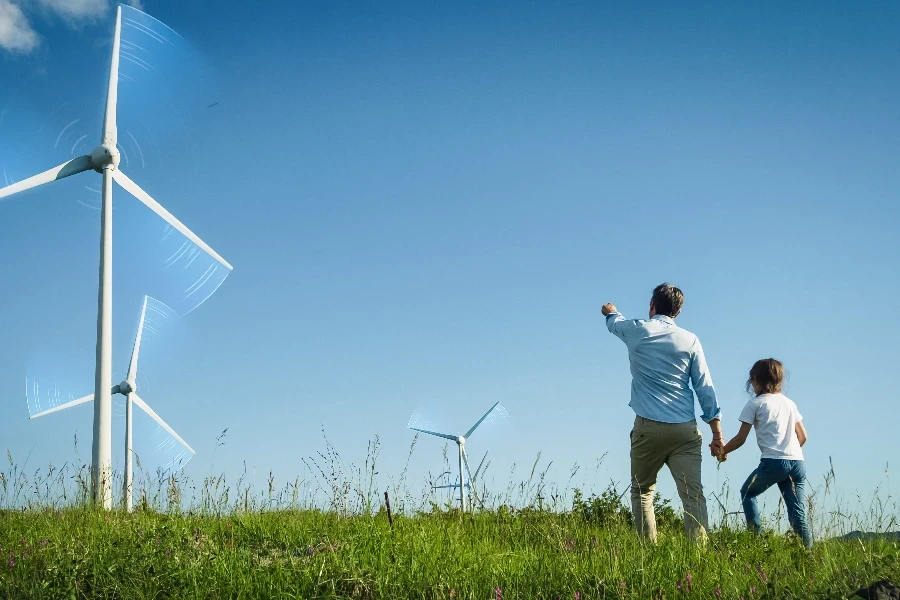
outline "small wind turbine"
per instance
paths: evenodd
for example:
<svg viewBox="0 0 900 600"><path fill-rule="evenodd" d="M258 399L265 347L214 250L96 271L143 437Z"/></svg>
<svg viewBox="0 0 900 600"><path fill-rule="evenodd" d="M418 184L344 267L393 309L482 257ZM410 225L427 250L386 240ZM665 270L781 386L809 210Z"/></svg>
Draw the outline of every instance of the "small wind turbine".
<svg viewBox="0 0 900 600"><path fill-rule="evenodd" d="M467 485L465 480L464 467L468 471L468 462L464 447L466 441L478 427L500 403L498 400L464 435L459 436L431 431L414 427L409 427L409 429L423 433L447 439L457 443L459 459L460 503L461 509L464 513L466 509L465 489Z"/></svg>
<svg viewBox="0 0 900 600"><path fill-rule="evenodd" d="M143 302L137 331L126 379L111 388L110 394L123 394L126 399L125 469L125 476L123 492L124 502L126 510L130 512L132 508L133 468L133 456L132 433L133 429L132 410L134 403L193 455L195 451L143 400L136 394L138 365L138 361L144 329L148 321L153 322L147 315L149 297L145 296ZM94 399L95 395L91 394L34 414L29 418L33 419L89 402ZM159 312L152 304L151 311Z"/></svg>
<svg viewBox="0 0 900 600"><path fill-rule="evenodd" d="M113 181L137 198L174 228L229 270L233 267L119 169L120 155L117 145L117 129L116 125L122 10L120 5L117 10L103 124L100 145L89 154L68 161L42 173L0 189L0 198L90 170L102 174L101 228L95 383L93 398L98 399L94 406L92 453L92 494L94 502L109 510L112 506L111 473L111 395L112 317L112 197Z"/></svg>
<svg viewBox="0 0 900 600"><path fill-rule="evenodd" d="M466 489L473 492L473 496L478 500L477 495L474 490L477 486L477 482L479 474L484 464L488 452L486 452L479 464L474 473L471 472L467 458L467 457L464 453L464 462L469 479L465 484ZM461 486L457 483L445 485L436 485L431 489L457 489ZM449 471L444 474L450 474Z"/></svg>

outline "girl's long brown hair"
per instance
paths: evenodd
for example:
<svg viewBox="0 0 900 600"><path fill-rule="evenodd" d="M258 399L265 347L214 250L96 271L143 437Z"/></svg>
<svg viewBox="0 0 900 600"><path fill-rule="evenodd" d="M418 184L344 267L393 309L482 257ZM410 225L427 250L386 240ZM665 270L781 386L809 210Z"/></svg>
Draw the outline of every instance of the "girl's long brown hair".
<svg viewBox="0 0 900 600"><path fill-rule="evenodd" d="M781 392L784 379L784 367L781 362L773 358L757 360L750 371L748 380L746 386L748 392L752 391L758 395L776 393Z"/></svg>

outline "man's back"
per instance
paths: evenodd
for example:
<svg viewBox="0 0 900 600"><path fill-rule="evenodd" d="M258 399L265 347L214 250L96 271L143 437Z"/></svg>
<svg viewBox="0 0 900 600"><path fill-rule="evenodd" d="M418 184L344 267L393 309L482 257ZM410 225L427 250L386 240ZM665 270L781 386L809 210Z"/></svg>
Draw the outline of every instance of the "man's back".
<svg viewBox="0 0 900 600"><path fill-rule="evenodd" d="M694 334L677 326L672 318L664 315L657 315L648 320L628 320L619 313L610 313L606 320L608 329L623 341L628 348L631 370L633 376L630 405L637 415L651 420L669 423L679 423L695 420L694 395L691 389L692 384L703 410L702 419L708 421L719 417L719 408L700 342Z"/></svg>

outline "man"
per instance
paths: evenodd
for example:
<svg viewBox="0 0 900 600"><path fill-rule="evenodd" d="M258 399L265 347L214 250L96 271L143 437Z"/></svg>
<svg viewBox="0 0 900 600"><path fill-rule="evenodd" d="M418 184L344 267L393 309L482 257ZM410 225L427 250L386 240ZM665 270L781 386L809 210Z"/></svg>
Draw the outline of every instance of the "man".
<svg viewBox="0 0 900 600"><path fill-rule="evenodd" d="M684 508L684 526L687 536L705 538L708 522L706 502L701 482L702 436L695 421L694 392L702 410L701 418L709 424L712 434L711 453L717 456L724 445L720 425L720 409L700 342L696 336L674 324L684 302L682 290L665 283L654 288L650 303L648 320L626 320L610 302L602 307L608 329L625 343L628 349L632 379L630 405L636 414L631 440L631 490L632 508L639 533L655 543L657 536L653 502L658 474L664 464L669 466Z"/></svg>

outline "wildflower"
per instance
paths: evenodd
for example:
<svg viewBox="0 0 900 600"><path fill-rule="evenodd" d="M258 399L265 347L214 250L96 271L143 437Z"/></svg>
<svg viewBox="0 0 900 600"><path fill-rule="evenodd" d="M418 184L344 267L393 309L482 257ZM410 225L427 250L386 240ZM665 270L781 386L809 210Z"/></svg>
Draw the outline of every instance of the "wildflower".
<svg viewBox="0 0 900 600"><path fill-rule="evenodd" d="M720 587L717 587L714 592L714 594L716 598L720 598L722 593L722 591Z"/></svg>
<svg viewBox="0 0 900 600"><path fill-rule="evenodd" d="M625 581L621 581L620 586L620 587L624 589L628 586L627 585Z"/></svg>
<svg viewBox="0 0 900 600"><path fill-rule="evenodd" d="M311 545L307 547L307 553L309 556L313 556L315 552L315 548Z"/></svg>
<svg viewBox="0 0 900 600"><path fill-rule="evenodd" d="M41 543L41 547L46 547L48 543L48 541L47 539L43 539Z"/></svg>
<svg viewBox="0 0 900 600"><path fill-rule="evenodd" d="M574 594L574 600L581 600L581 593L578 591L577 590Z"/></svg>
<svg viewBox="0 0 900 600"><path fill-rule="evenodd" d="M15 564L14 560L10 559L8 562L8 566L10 569L14 568Z"/></svg>
<svg viewBox="0 0 900 600"><path fill-rule="evenodd" d="M757 569L759 573L761 579L763 583L767 583L767 578L766 573L761 563L757 563Z"/></svg>
<svg viewBox="0 0 900 600"><path fill-rule="evenodd" d="M682 585L679 581L676 585L678 591L682 591Z"/></svg>
<svg viewBox="0 0 900 600"><path fill-rule="evenodd" d="M156 545L160 545L161 544L161 540L162 539L158 538L156 540Z"/></svg>
<svg viewBox="0 0 900 600"><path fill-rule="evenodd" d="M25 538L23 537L21 541L22 545L27 545L27 538Z"/></svg>
<svg viewBox="0 0 900 600"><path fill-rule="evenodd" d="M232 525L229 521L226 525L227 528L230 529L232 528Z"/></svg>
<svg viewBox="0 0 900 600"><path fill-rule="evenodd" d="M495 600L502 600L502 591L500 587L498 587L494 589L495 595Z"/></svg>
<svg viewBox="0 0 900 600"><path fill-rule="evenodd" d="M755 595L756 593L756 588L755 586L751 586L751 591L750 589L751 595Z"/></svg>
<svg viewBox="0 0 900 600"><path fill-rule="evenodd" d="M689 584L692 580L692 575L689 573L687 573L685 577L685 579Z"/></svg>

